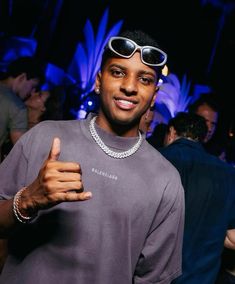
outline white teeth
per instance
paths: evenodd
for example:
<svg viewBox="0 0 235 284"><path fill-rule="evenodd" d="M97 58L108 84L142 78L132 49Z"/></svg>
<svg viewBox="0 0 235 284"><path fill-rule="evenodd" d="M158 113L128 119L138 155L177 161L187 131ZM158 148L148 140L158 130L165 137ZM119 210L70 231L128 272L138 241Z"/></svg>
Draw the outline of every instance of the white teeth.
<svg viewBox="0 0 235 284"><path fill-rule="evenodd" d="M120 103L127 105L133 105L133 103L129 101L123 100L119 100Z"/></svg>

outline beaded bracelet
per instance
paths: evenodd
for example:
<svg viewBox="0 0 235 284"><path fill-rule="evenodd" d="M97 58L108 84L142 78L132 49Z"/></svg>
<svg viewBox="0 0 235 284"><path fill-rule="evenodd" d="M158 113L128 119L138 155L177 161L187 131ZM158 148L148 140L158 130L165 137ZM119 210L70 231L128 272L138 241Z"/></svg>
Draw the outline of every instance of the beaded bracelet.
<svg viewBox="0 0 235 284"><path fill-rule="evenodd" d="M23 187L20 191L18 191L14 197L13 202L13 212L17 220L21 223L27 223L29 222L36 217L36 213L34 216L26 216L22 215L22 214L19 209L19 204L21 197L21 196L23 192L26 188L27 187Z"/></svg>

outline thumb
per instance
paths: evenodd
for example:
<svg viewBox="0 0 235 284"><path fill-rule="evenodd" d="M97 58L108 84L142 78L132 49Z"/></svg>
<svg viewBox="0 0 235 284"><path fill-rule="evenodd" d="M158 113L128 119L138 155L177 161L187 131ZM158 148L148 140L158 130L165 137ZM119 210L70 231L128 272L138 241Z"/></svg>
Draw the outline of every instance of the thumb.
<svg viewBox="0 0 235 284"><path fill-rule="evenodd" d="M53 161L58 160L60 153L60 139L56 137L53 140L52 144L48 158L48 160L52 160Z"/></svg>

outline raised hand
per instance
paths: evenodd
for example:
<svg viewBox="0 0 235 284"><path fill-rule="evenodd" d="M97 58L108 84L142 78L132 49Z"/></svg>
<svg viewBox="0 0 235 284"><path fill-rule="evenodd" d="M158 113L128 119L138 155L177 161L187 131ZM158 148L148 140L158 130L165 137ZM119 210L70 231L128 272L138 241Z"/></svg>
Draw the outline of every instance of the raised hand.
<svg viewBox="0 0 235 284"><path fill-rule="evenodd" d="M22 211L26 212L30 212L30 214L37 212L39 210L48 208L62 202L67 202L82 201L90 199L92 195L91 192L85 192L83 187L81 167L78 163L70 162L63 162L58 160L60 153L60 138L54 138L50 152L48 156L39 172L38 176L34 182L30 185L29 185L22 196L21 206Z"/></svg>

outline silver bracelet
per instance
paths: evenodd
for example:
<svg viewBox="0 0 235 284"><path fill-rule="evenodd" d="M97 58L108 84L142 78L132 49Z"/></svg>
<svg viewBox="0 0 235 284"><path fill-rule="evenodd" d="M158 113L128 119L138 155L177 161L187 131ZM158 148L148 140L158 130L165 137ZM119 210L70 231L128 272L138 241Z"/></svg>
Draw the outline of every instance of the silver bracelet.
<svg viewBox="0 0 235 284"><path fill-rule="evenodd" d="M34 216L26 216L22 215L22 214L19 209L19 204L21 197L21 196L23 192L26 188L27 187L23 187L20 191L18 191L14 197L13 202L13 211L14 215L19 222L22 223L27 223L29 222L36 217L36 213Z"/></svg>

